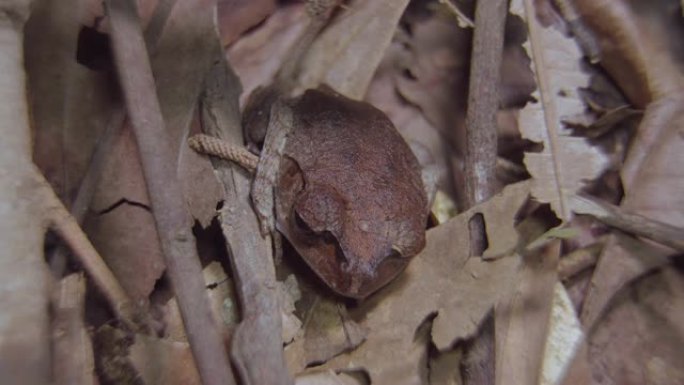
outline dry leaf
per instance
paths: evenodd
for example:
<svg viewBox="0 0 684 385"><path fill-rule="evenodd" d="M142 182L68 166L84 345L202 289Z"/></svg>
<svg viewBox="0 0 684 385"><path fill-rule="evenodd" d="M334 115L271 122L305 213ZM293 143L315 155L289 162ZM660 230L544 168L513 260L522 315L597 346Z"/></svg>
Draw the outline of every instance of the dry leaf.
<svg viewBox="0 0 684 385"><path fill-rule="evenodd" d="M684 352L682 320L684 316L684 279L681 272L670 267L657 274L646 276L635 285L616 298L614 305L590 337L589 352L593 383L608 384L684 384L684 371L680 362Z"/></svg>
<svg viewBox="0 0 684 385"><path fill-rule="evenodd" d="M458 348L452 351L448 351L440 354L436 357L430 359L430 364L429 385L461 385L462 382L460 368L463 355L462 350Z"/></svg>
<svg viewBox="0 0 684 385"><path fill-rule="evenodd" d="M684 213L677 209L684 203L679 192L684 188L681 165L684 142L681 133L684 126L684 100L681 95L684 90L684 63L681 59L682 45L671 40L671 34L684 29L681 20L673 17L673 1L653 8L654 3L640 3L591 1L577 1L577 7L583 18L601 43L601 62L636 106L647 106L644 116L631 143L621 174L624 190L623 208L637 214L677 226L684 226ZM582 321L588 328L598 320L614 294L635 278L668 261L664 258L672 251L650 244L641 245L636 241L620 235L609 240L599 260L582 312Z"/></svg>
<svg viewBox="0 0 684 385"><path fill-rule="evenodd" d="M552 28L543 28L535 16L533 0L514 0L511 5L511 12L521 15L528 22L529 34L529 42L525 45L533 59L533 67L538 81L539 91L533 95L539 102L529 104L520 112L519 125L523 137L536 142L542 143L544 147L541 153L526 152L524 162L533 179L532 195L540 201L550 203L553 210L560 218L566 221L573 217L568 201L569 197L583 187L585 182L596 178L606 166L607 157L591 145L584 139L570 136L570 131L562 126L562 121L565 116L572 116L584 110L584 105L578 94L577 87L587 87L589 78L580 68L581 55L575 42L565 37L558 31Z"/></svg>
<svg viewBox="0 0 684 385"><path fill-rule="evenodd" d="M232 67L239 78L243 88L240 98L240 105L244 105L247 98L257 86L265 86L271 83L283 60L307 24L308 19L301 4L281 7L265 21L264 25L241 38L227 50L227 57Z"/></svg>
<svg viewBox="0 0 684 385"><path fill-rule="evenodd" d="M96 189L91 206L93 211L86 216L84 227L91 241L128 294L135 300L145 302L152 291L156 282L161 276L165 267L154 220L148 208L149 202L140 164L136 143L129 128L124 126L124 131L115 141L111 152L103 164L101 180ZM120 202L123 197L126 201Z"/></svg>
<svg viewBox="0 0 684 385"><path fill-rule="evenodd" d="M216 205L223 197L221 188L213 173L213 168L208 158L199 155L187 146L186 142L205 78L213 61L213 44L216 36L214 19L215 5L210 1L181 0L175 2L156 48L150 55L150 62L154 75L160 106L173 148L178 156L176 165L179 178L183 187L183 194L188 202L190 213L206 228L216 215Z"/></svg>
<svg viewBox="0 0 684 385"><path fill-rule="evenodd" d="M487 263L478 257L469 258L468 215L461 215L427 232L427 247L410 263L407 269L399 278L366 302L352 313L369 332L366 342L352 352L337 357L325 364L323 368L353 370L365 370L370 376L372 383L416 384L421 383L425 370L427 347L426 342L415 336L419 328L431 315L437 315L430 327L425 329L430 333L432 342L440 350L446 350L458 340L467 338L477 331L480 322L496 302L501 294L509 290L519 259L516 255ZM519 185L506 187L501 194L511 206L520 207L528 196L528 189L521 189ZM482 209L490 203L486 202L476 208L484 212L486 222L495 232L500 216Z"/></svg>
<svg viewBox="0 0 684 385"><path fill-rule="evenodd" d="M651 102L665 96L680 93L684 85L684 67L682 39L678 39L684 32L684 28L676 0L666 0L654 2L617 1L603 0L575 0L574 5L584 24L589 28L588 33L592 34L600 48L600 60L602 65L633 104L640 109L645 107Z"/></svg>
<svg viewBox="0 0 684 385"><path fill-rule="evenodd" d="M140 375L145 384L191 385L200 385L201 381L193 360L192 352L188 343L172 341L139 334L135 338L135 343L130 347L129 358L133 366Z"/></svg>
<svg viewBox="0 0 684 385"><path fill-rule="evenodd" d="M34 135L34 161L44 174L62 200L68 205L72 202L89 163L95 146L117 105L118 90L114 87L106 71L94 71L76 62L78 37L81 27L76 10L85 6L85 1L79 0L64 1L45 0L37 2L26 28L26 66ZM86 50L93 47L80 47Z"/></svg>
<svg viewBox="0 0 684 385"><path fill-rule="evenodd" d="M327 84L337 91L350 98L359 100L363 98L374 74L392 40L399 20L409 0L378 0L376 1L352 1L347 7L317 38L303 60L299 81L300 85L303 89L314 88L321 84Z"/></svg>
<svg viewBox="0 0 684 385"><path fill-rule="evenodd" d="M217 3L217 19L221 41L225 47L237 39L240 35L266 18L277 8L277 0L219 0Z"/></svg>
<svg viewBox="0 0 684 385"><path fill-rule="evenodd" d="M551 314L554 285L557 281L556 269L560 253L561 242L557 239L540 250L535 250L523 258L523 266L516 280L516 287L497 306L495 311L496 345L496 384L539 384L549 321Z"/></svg>
<svg viewBox="0 0 684 385"><path fill-rule="evenodd" d="M310 365L325 362L341 353L355 348L364 341L368 331L349 318L346 308L336 301L325 298L319 298L309 311L303 334L292 343L286 347L285 352L288 367L292 373L298 373Z"/></svg>

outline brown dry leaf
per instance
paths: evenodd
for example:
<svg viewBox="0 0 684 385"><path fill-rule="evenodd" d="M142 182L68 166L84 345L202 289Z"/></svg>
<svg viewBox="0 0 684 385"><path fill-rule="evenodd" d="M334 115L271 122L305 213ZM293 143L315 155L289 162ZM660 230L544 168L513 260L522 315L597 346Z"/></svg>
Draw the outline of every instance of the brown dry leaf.
<svg viewBox="0 0 684 385"><path fill-rule="evenodd" d="M287 346L285 350L285 354L289 369L291 373L298 373L310 365L327 361L343 352L354 349L365 340L367 333L365 329L349 318L346 308L338 302L327 298L319 298L315 305L311 308L310 313L307 317L303 335Z"/></svg>
<svg viewBox="0 0 684 385"><path fill-rule="evenodd" d="M649 135L637 135L622 172L625 194L621 207L655 220L678 226L684 226L684 211L678 208L684 207L684 201L681 193L684 189L684 173L681 168L684 145L684 103L679 99L666 100L650 105L639 129L655 131L661 133L650 147L639 141ZM611 238L603 251L593 277L591 289L588 293L582 312L583 323L588 326L593 324L602 313L615 292L636 277L652 269L656 266L668 263L667 256L673 254L672 250L659 246L650 244L625 246L625 242L639 243L621 236Z"/></svg>
<svg viewBox="0 0 684 385"><path fill-rule="evenodd" d="M81 28L78 11L86 6L85 0L72 0L67 2L54 0L38 0L26 28L25 57L34 133L34 161L44 174L62 200L69 206L88 166L95 145L117 105L118 91L110 80L111 73L92 70L76 62L78 37Z"/></svg>
<svg viewBox="0 0 684 385"><path fill-rule="evenodd" d="M124 131L116 140L102 168L103 174L95 192L91 206L93 210L86 216L84 227L91 241L128 294L136 301L146 301L165 268L155 224L151 212L147 209L149 202L140 164L137 146L129 127L124 127ZM114 207L123 197L128 200Z"/></svg>
<svg viewBox="0 0 684 385"><path fill-rule="evenodd" d="M178 155L176 167L191 214L198 220L203 227L207 227L216 213L216 205L223 197L221 188L213 173L213 168L208 158L199 155L186 145L204 79L212 63L213 57L212 44L215 38L214 7L212 1L177 0L166 23L156 49L150 53L150 60L155 79L160 106L173 147Z"/></svg>
<svg viewBox="0 0 684 385"><path fill-rule="evenodd" d="M406 271L396 280L353 312L351 316L359 318L359 323L370 331L367 340L355 350L337 357L325 364L323 368L339 370L365 370L373 383L414 384L421 382L426 370L427 338L422 339L415 336L425 334L439 350L446 350L458 340L467 338L477 331L480 322L498 300L499 296L509 290L519 262L517 255L488 262L476 257L469 258L468 215L461 215L446 223L428 231L426 247L409 265ZM529 185L525 182L505 188L501 195L511 206L520 207L529 195ZM476 207L484 213L486 223L495 231L501 216L482 209L491 203L486 202ZM424 328L425 332L418 333L420 327L432 315L436 315L431 326Z"/></svg>
<svg viewBox="0 0 684 385"><path fill-rule="evenodd" d="M532 141L542 143L544 147L541 153L526 152L524 162L533 179L532 195L540 201L550 203L553 210L560 218L566 221L572 218L571 208L568 202L569 197L583 187L586 181L596 178L606 166L607 158L600 150L591 146L585 139L571 136L571 132L562 125L563 117L575 115L585 109L584 104L578 94L578 87L587 87L589 78L580 68L581 55L575 42L553 28L543 28L535 16L535 8L532 0L514 0L511 5L511 12L519 15L527 21L529 32L529 42L525 44L533 60L533 66L539 85L539 91L534 95L540 102L530 103L520 112L519 125L522 136Z"/></svg>
<svg viewBox="0 0 684 385"><path fill-rule="evenodd" d="M375 1L352 1L347 7L317 38L303 59L299 80L302 89L315 88L321 84L327 84L340 93L357 100L363 99L372 78L390 44L400 18L409 1L405 0L379 0Z"/></svg>
<svg viewBox="0 0 684 385"><path fill-rule="evenodd" d="M497 306L495 311L496 335L496 384L538 384L540 379L545 345L552 307L553 289L557 279L556 269L560 253L561 241L555 240L541 249L533 251L523 258L523 266L516 280L515 288Z"/></svg>
<svg viewBox="0 0 684 385"><path fill-rule="evenodd" d="M417 158L423 171L427 170L434 173L437 180L437 187L442 190L454 192L455 188L451 183L447 161L454 161L455 154L448 154L447 148L441 135L427 120L419 108L406 102L397 91L396 80L402 70L401 65L404 49L399 42L395 39L387 50L384 57L375 74L366 95L366 101L384 112L410 146Z"/></svg>
<svg viewBox="0 0 684 385"><path fill-rule="evenodd" d="M240 39L227 50L227 57L232 67L239 78L242 85L243 91L240 97L240 105L244 105L248 96L259 86L265 86L271 83L283 60L299 36L305 28L308 21L304 8L301 4L282 6L270 17L266 21L263 26L247 34Z"/></svg>
<svg viewBox="0 0 684 385"><path fill-rule="evenodd" d="M619 295L611 309L597 326L590 339L589 347L590 363L592 370L592 383L606 385L633 384L684 384L684 370L681 364L684 351L682 318L684 320L684 278L681 272L674 268L667 268L657 274L646 276L635 285Z"/></svg>
<svg viewBox="0 0 684 385"><path fill-rule="evenodd" d="M237 39L240 35L266 18L277 8L277 0L217 0L217 15L219 31L222 45L227 46Z"/></svg>
<svg viewBox="0 0 684 385"><path fill-rule="evenodd" d="M683 202L680 193L684 187L681 167L684 141L681 133L684 125L684 63L681 58L683 48L680 39L672 39L672 34L681 34L684 28L681 18L674 12L677 5L672 1L649 3L590 1L577 1L577 7L584 20L601 44L601 63L634 104L641 107L646 106L646 111L634 137L620 174L624 189L624 196L621 206L631 212L680 227L684 225L684 213L681 209ZM614 294L635 278L668 261L664 258L673 251L652 244L643 244L623 236L615 236L609 240L601 256L582 310L582 321L588 328L598 320Z"/></svg>
<svg viewBox="0 0 684 385"><path fill-rule="evenodd" d="M468 84L468 78L472 33L472 29L460 28L453 19L436 13L427 18L415 17L416 21L407 16L411 34L407 36L399 35L407 47L401 66L404 73L397 74L396 78L399 91L407 100L420 108L432 125L450 138L457 129L463 136ZM529 67L529 59L521 45L526 38L524 27L518 17L509 15L506 27L506 34L501 72L501 106L508 107L524 103L535 89L534 77ZM463 139L459 137L454 141L457 146Z"/></svg>
<svg viewBox="0 0 684 385"><path fill-rule="evenodd" d="M616 1L606 0L575 0L574 5L581 20L588 28L587 34L591 34L600 50L600 58L601 64L615 81L633 105L641 109L645 108L648 104L667 95L679 93L684 85L684 43L680 38L684 32L684 23L682 22L680 6L676 0L665 0L644 2L629 0Z"/></svg>

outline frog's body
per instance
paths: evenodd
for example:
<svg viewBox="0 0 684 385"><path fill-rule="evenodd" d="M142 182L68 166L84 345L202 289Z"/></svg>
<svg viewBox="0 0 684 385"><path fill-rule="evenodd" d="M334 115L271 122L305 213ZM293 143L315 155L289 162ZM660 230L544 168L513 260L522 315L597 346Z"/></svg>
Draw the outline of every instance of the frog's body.
<svg viewBox="0 0 684 385"><path fill-rule="evenodd" d="M369 104L349 99L328 89L307 90L301 97L282 103L274 103L270 113L265 148L269 149L264 155L278 158L276 162L260 160L254 191L270 190L256 187L272 184L275 201L275 223L278 230L285 236L318 276L335 291L348 297L363 298L385 285L402 271L410 259L424 247L427 216L427 201L418 162L406 143L383 113ZM287 138L284 143L268 143L278 137ZM277 170L261 171L262 162ZM273 134L272 129L285 130L285 135ZM256 206L268 198L254 197Z"/></svg>

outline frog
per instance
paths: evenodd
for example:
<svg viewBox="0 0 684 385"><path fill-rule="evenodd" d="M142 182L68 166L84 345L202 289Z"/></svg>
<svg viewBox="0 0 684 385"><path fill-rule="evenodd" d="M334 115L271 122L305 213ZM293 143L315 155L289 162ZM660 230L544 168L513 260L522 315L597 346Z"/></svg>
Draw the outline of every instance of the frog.
<svg viewBox="0 0 684 385"><path fill-rule="evenodd" d="M418 160L390 120L383 112L366 102L351 99L325 86L320 86L295 97L286 97L275 87L260 88L251 95L243 115L243 125L250 148L257 149L256 143L263 142L252 187L252 200L264 234L276 231L284 236L315 274L334 292L348 298L363 299L376 292L397 277L425 246L425 231L428 219L428 200Z"/></svg>

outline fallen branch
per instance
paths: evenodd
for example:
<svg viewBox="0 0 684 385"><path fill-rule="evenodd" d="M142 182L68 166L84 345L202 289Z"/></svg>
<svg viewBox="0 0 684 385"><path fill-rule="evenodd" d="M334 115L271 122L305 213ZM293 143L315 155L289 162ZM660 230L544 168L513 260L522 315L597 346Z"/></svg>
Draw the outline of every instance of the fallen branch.
<svg viewBox="0 0 684 385"><path fill-rule="evenodd" d="M575 196L572 201L573 211L578 214L585 214L590 215L609 226L614 227L628 233L647 238L679 251L684 251L684 229L665 223L647 218L641 215L630 213L619 207L608 203L599 201L585 196Z"/></svg>
<svg viewBox="0 0 684 385"><path fill-rule="evenodd" d="M466 116L465 189L466 209L488 199L494 195L496 188L497 138L497 123L496 116L499 105L499 87L505 22L508 2L504 0L477 0L475 11L475 20L468 100ZM464 384L495 384L494 322L487 321L464 357ZM485 248L485 231L483 215L476 215L469 222L472 255L481 255Z"/></svg>
<svg viewBox="0 0 684 385"><path fill-rule="evenodd" d="M214 159L214 165L218 178L224 186L225 203L220 213L221 227L226 240L241 307L241 321L234 331L231 352L231 359L236 368L243 383L247 385L285 385L293 383L286 367L283 352L281 316L280 306L277 299L275 271L270 237L262 238L259 223L251 204L250 195L251 177L234 164ZM229 143L241 143L243 139L238 104L240 89L239 82L226 62L217 38L217 60L205 83L207 88L202 103L202 125L205 132L218 139L222 145L232 146L230 153L243 151Z"/></svg>
<svg viewBox="0 0 684 385"><path fill-rule="evenodd" d="M115 61L127 108L139 149L144 174L156 224L170 279L177 297L182 318L199 373L204 384L219 384L234 383L223 341L211 314L191 226L191 221L176 173L174 156L161 113L155 86L135 4L131 1L107 0L106 5L111 24L111 35Z"/></svg>
<svg viewBox="0 0 684 385"><path fill-rule="evenodd" d="M90 242L80 227L77 221L64 206L43 176L36 169L37 188L42 194L45 203L49 225L63 240L83 267L95 285L105 297L119 320L131 330L140 330L139 324L142 320L136 313L133 303L124 290L112 272Z"/></svg>

